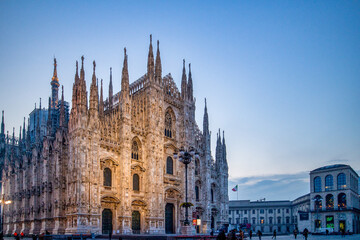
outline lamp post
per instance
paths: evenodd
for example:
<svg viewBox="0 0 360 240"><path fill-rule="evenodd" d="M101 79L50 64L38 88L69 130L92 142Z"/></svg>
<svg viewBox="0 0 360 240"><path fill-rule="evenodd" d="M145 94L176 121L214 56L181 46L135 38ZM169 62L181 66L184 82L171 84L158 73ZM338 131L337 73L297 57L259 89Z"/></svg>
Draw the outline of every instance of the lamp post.
<svg viewBox="0 0 360 240"><path fill-rule="evenodd" d="M4 205L7 205L12 203L12 201L10 200L6 200L5 202L4 195L3 193L2 196L2 197L0 201L1 207L1 230L3 233L3 229L4 215Z"/></svg>
<svg viewBox="0 0 360 240"><path fill-rule="evenodd" d="M185 215L184 226L189 226L190 224L190 222L188 218L188 208L190 207L190 203L188 201L188 185L187 172L188 164L190 164L192 160L193 157L197 158L199 155L192 146L191 146L187 152L182 146L179 151L179 153L174 153L174 158L177 159L184 164L185 164L185 193L186 199L185 197L186 202L184 203L185 211Z"/></svg>

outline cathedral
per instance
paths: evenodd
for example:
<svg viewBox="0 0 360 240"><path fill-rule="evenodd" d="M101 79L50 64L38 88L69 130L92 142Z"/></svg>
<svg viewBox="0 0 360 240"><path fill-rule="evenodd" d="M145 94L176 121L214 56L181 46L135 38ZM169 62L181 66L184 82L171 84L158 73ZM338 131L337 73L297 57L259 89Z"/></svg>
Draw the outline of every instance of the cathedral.
<svg viewBox="0 0 360 240"><path fill-rule="evenodd" d="M103 81L98 82L96 74L96 64L94 60L91 80L86 81L83 56L79 68L77 61L72 93L71 110L64 98L64 88L59 94L60 84L57 72L57 62L54 58L54 71L51 83L51 95L48 102L48 108L35 108L30 115L27 127L23 125L18 136L5 134L4 111L2 115L0 138L0 158L2 199L12 203L3 205L3 230L5 234L24 232L26 234L38 234L47 231L53 234L73 234L84 233L107 234L111 230L115 234L133 234L146 233L151 234L182 233L185 217L184 205L186 193L185 165L174 157L174 153L178 153L181 148L187 150L194 148L198 153L198 157L193 157L188 167L187 182L189 209L189 217L192 232L208 233L228 225L228 167L224 134L218 131L215 159L211 155L211 136L206 101L204 111L202 132L195 121L195 99L193 95L193 83L190 64L187 72L183 61L181 92L177 87L170 73L163 76L158 40L156 57L154 57L151 35L147 63L147 71L142 77L129 84L128 57L125 48L121 80L121 91L113 93L111 67L108 98L104 98ZM87 81L90 86L89 95L87 91Z"/></svg>

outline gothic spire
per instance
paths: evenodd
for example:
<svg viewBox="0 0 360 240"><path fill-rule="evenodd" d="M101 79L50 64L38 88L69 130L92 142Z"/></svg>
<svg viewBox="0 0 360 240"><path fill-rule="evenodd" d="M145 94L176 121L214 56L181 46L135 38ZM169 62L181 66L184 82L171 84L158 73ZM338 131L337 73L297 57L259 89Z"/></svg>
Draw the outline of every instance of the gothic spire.
<svg viewBox="0 0 360 240"><path fill-rule="evenodd" d="M152 35L150 35L150 41L148 57L147 70L147 74L149 81L152 81L154 77L154 58L153 54L152 39Z"/></svg>
<svg viewBox="0 0 360 240"><path fill-rule="evenodd" d="M193 99L193 85L191 71L191 65L189 62L189 70L188 85L187 93L188 95L188 100L192 101Z"/></svg>
<svg viewBox="0 0 360 240"><path fill-rule="evenodd" d="M54 70L52 79L51 83L52 91L52 102L51 104L53 109L57 108L58 102L58 94L59 82L57 74L57 62L55 56L54 59Z"/></svg>
<svg viewBox="0 0 360 240"><path fill-rule="evenodd" d="M62 127L66 126L65 112L64 99L64 88L62 84L62 95L61 100L60 113L59 122L59 126Z"/></svg>
<svg viewBox="0 0 360 240"><path fill-rule="evenodd" d="M93 71L92 82L90 88L90 110L94 113L98 111L98 89L96 83L96 75L95 73L96 63L97 62L93 61Z"/></svg>
<svg viewBox="0 0 360 240"><path fill-rule="evenodd" d="M31 139L30 134L30 118L28 118L28 125L27 129L26 144L26 148L29 152L30 148Z"/></svg>
<svg viewBox="0 0 360 240"><path fill-rule="evenodd" d="M52 134L52 118L51 111L52 113L51 106L51 99L49 96L48 112L47 127L47 136L51 136Z"/></svg>
<svg viewBox="0 0 360 240"><path fill-rule="evenodd" d="M2 115L1 130L1 135L5 135L5 129L4 114L4 110L2 111Z"/></svg>
<svg viewBox="0 0 360 240"><path fill-rule="evenodd" d="M223 133L223 139L222 143L223 141L222 145L223 147L222 151L223 157L222 158L223 162L227 164L226 149L225 139L224 134L224 130Z"/></svg>
<svg viewBox="0 0 360 240"><path fill-rule="evenodd" d="M40 99L40 106L39 110L37 110L36 129L36 143L40 144L40 122L41 106L41 97Z"/></svg>
<svg viewBox="0 0 360 240"><path fill-rule="evenodd" d="M104 114L104 108L103 93L103 79L101 79L101 84L100 97L99 110L99 114L100 118L103 118Z"/></svg>
<svg viewBox="0 0 360 240"><path fill-rule="evenodd" d="M112 76L112 68L110 68L110 76L109 91L109 99L108 97L109 103L109 109L113 108L112 107L113 101L113 91Z"/></svg>
<svg viewBox="0 0 360 240"><path fill-rule="evenodd" d="M25 126L25 118L24 116L23 129L23 134L22 135L23 139L22 143L23 141L23 145L25 145L26 136L24 135L26 135Z"/></svg>
<svg viewBox="0 0 360 240"><path fill-rule="evenodd" d="M157 52L156 56L155 73L155 81L159 83L160 85L162 81L162 68L160 55L159 44L159 39L157 42Z"/></svg>
<svg viewBox="0 0 360 240"><path fill-rule="evenodd" d="M182 75L181 90L181 95L183 100L185 100L187 95L186 93L187 91L187 80L185 66L185 59L183 59L183 70Z"/></svg>
<svg viewBox="0 0 360 240"><path fill-rule="evenodd" d="M128 64L127 57L128 57L126 52L126 48L124 48L124 59L122 72L121 87L121 91L126 95L122 97L129 95L129 79L128 68Z"/></svg>
<svg viewBox="0 0 360 240"><path fill-rule="evenodd" d="M209 122L208 117L207 106L206 97L205 100L205 106L204 110L203 125L203 133L205 136L209 136Z"/></svg>
<svg viewBox="0 0 360 240"><path fill-rule="evenodd" d="M84 56L82 56L81 59L81 66L80 75L80 79L83 80L85 79L84 64Z"/></svg>

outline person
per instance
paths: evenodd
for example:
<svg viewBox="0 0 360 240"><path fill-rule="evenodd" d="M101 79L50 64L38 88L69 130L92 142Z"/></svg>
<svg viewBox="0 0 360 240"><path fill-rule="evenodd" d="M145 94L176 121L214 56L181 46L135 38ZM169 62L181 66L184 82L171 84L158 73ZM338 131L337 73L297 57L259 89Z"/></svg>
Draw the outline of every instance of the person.
<svg viewBox="0 0 360 240"><path fill-rule="evenodd" d="M272 239L276 239L276 234L277 236L276 228L273 232L273 234Z"/></svg>
<svg viewBox="0 0 360 240"><path fill-rule="evenodd" d="M226 240L226 236L224 231L225 230L221 229L216 239L219 240Z"/></svg>
<svg viewBox="0 0 360 240"><path fill-rule="evenodd" d="M239 235L239 240L244 240L244 233L240 228Z"/></svg>
<svg viewBox="0 0 360 240"><path fill-rule="evenodd" d="M211 228L210 236L213 236L214 234L213 228L212 230Z"/></svg>
<svg viewBox="0 0 360 240"><path fill-rule="evenodd" d="M236 240L236 236L235 229L233 229L229 232L228 237L228 239L232 240Z"/></svg>
<svg viewBox="0 0 360 240"><path fill-rule="evenodd" d="M257 234L259 238L259 240L261 240L262 233L259 229L257 232Z"/></svg>
<svg viewBox="0 0 360 240"><path fill-rule="evenodd" d="M303 231L303 235L305 239L306 240L307 240L308 236L308 230L306 227Z"/></svg>
<svg viewBox="0 0 360 240"><path fill-rule="evenodd" d="M0 240L3 240L4 238L3 231L1 231L0 234Z"/></svg>
<svg viewBox="0 0 360 240"><path fill-rule="evenodd" d="M249 233L249 238L252 239L252 230L250 230Z"/></svg>
<svg viewBox="0 0 360 240"><path fill-rule="evenodd" d="M296 227L293 232L295 240L296 238L297 240L297 237L298 231Z"/></svg>
<svg viewBox="0 0 360 240"><path fill-rule="evenodd" d="M341 229L341 233L342 237L345 237L345 229Z"/></svg>

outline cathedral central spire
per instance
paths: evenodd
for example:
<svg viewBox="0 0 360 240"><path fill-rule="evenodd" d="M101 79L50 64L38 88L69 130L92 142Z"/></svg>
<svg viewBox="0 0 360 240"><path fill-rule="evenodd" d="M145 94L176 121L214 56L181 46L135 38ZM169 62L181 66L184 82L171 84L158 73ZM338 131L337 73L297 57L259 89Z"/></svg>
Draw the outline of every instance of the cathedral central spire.
<svg viewBox="0 0 360 240"><path fill-rule="evenodd" d="M54 59L54 70L52 80L50 84L51 84L52 90L52 94L51 105L53 109L57 108L58 102L58 95L59 81L57 75L57 62L55 57Z"/></svg>
<svg viewBox="0 0 360 240"><path fill-rule="evenodd" d="M124 59L122 72L121 89L121 90L123 93L128 95L129 93L129 79L128 68L128 64L127 57L128 57L126 52L126 48L124 48Z"/></svg>

